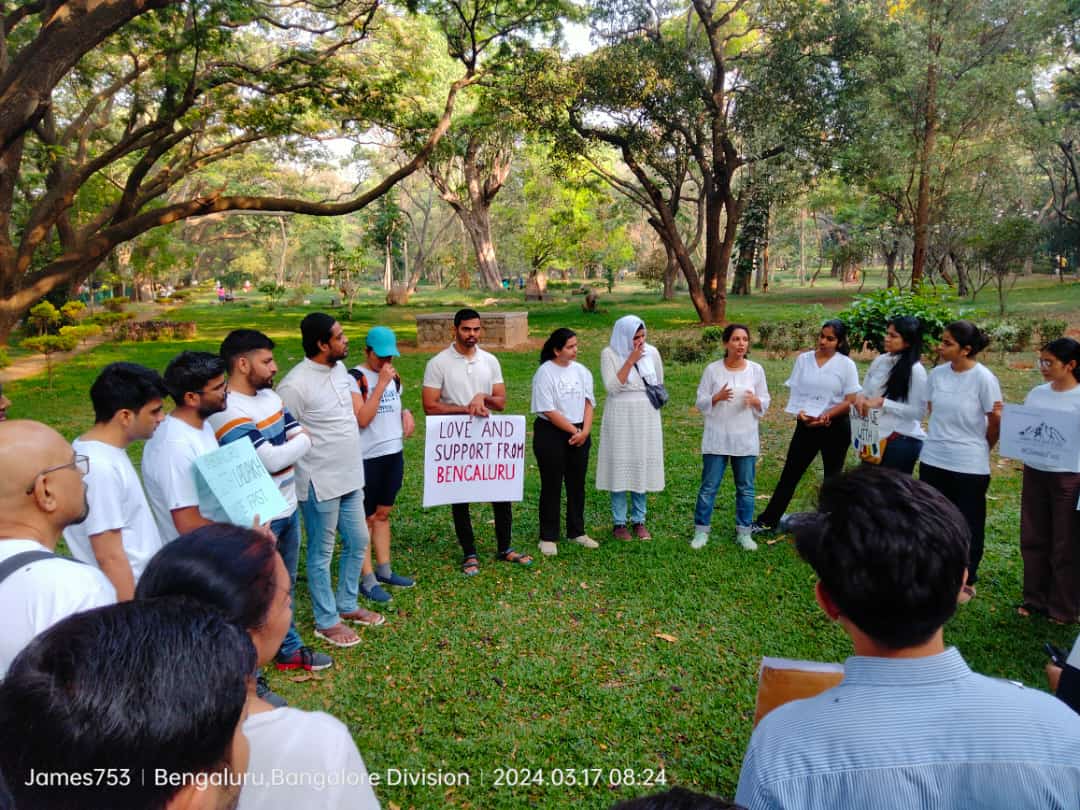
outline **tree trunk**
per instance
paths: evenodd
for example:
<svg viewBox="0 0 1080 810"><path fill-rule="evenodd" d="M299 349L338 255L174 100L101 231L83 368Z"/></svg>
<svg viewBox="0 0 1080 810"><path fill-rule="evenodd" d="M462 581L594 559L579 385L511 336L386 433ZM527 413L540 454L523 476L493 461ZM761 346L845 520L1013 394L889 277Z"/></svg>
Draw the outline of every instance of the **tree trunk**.
<svg viewBox="0 0 1080 810"><path fill-rule="evenodd" d="M287 227L285 221L285 217L278 217L279 226L282 243L277 278L277 286L284 286L287 266L288 238Z"/></svg>
<svg viewBox="0 0 1080 810"><path fill-rule="evenodd" d="M496 256L494 244L491 233L490 214L488 207L479 206L470 210L463 208L455 209L471 241L483 284L488 290L502 290L501 273Z"/></svg>
<svg viewBox="0 0 1080 810"><path fill-rule="evenodd" d="M919 178L916 207L914 217L914 241L911 283L913 289L917 287L922 280L925 268L929 238L931 163L934 153L937 131L937 100L938 70L937 61L941 46L941 35L930 33L928 44L929 58L925 88L926 92L922 141L919 156Z"/></svg>
<svg viewBox="0 0 1080 810"><path fill-rule="evenodd" d="M887 288L899 287L899 282L896 273L896 264L899 251L899 241L894 239L890 247L885 253L887 276Z"/></svg>
<svg viewBox="0 0 1080 810"><path fill-rule="evenodd" d="M666 257L666 262L664 274L663 293L663 300L673 300L675 296L675 284L679 270L678 263L674 251L665 243L664 245Z"/></svg>
<svg viewBox="0 0 1080 810"><path fill-rule="evenodd" d="M961 297L968 295L969 290L969 286L966 269L960 256L954 252L950 252L950 259L956 271L957 277L957 295Z"/></svg>

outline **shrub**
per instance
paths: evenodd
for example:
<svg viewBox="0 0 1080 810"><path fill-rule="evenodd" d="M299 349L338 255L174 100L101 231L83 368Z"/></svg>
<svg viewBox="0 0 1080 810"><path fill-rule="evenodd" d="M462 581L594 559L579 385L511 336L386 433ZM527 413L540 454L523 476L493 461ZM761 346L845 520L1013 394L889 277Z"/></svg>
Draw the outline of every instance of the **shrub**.
<svg viewBox="0 0 1080 810"><path fill-rule="evenodd" d="M887 326L887 321L897 316L913 316L919 318L922 325L924 345L931 347L937 344L946 325L957 318L957 313L934 288L923 286L915 291L905 291L894 288L880 290L858 298L846 309L836 316L848 326L850 333L849 341L853 348L858 348L864 341L879 352L885 351L883 341Z"/></svg>
<svg viewBox="0 0 1080 810"><path fill-rule="evenodd" d="M45 335L49 330L60 323L61 319L61 314L51 302L43 300L29 310L27 319L29 324L33 326L41 336Z"/></svg>
<svg viewBox="0 0 1080 810"><path fill-rule="evenodd" d="M1069 324L1063 319L1045 318L1047 319L1039 319L1034 321L1034 328L1038 335L1038 346L1042 346L1051 341L1064 336Z"/></svg>
<svg viewBox="0 0 1080 810"><path fill-rule="evenodd" d="M102 333L103 329L101 325L94 323L88 323L76 325L68 325L60 327L60 334L64 336L72 336L78 341L84 343L91 337L97 336Z"/></svg>
<svg viewBox="0 0 1080 810"><path fill-rule="evenodd" d="M131 300L126 296L114 296L114 297L107 299L103 303L104 307L111 312L122 312L125 306Z"/></svg>
<svg viewBox="0 0 1080 810"><path fill-rule="evenodd" d="M179 339L190 339L195 337L197 333L197 325L193 322L177 322L161 320L131 321L120 324L116 330L115 336L118 341L125 342L140 342Z"/></svg>
<svg viewBox="0 0 1080 810"><path fill-rule="evenodd" d="M73 325L79 319L87 306L81 301L75 300L69 300L60 309L60 314L65 325Z"/></svg>
<svg viewBox="0 0 1080 810"><path fill-rule="evenodd" d="M21 343L22 346L45 355L46 360L48 384L50 389L52 385L52 365L51 356L57 352L65 352L73 350L77 344L77 339L69 335L46 335L37 337L24 339Z"/></svg>
<svg viewBox="0 0 1080 810"><path fill-rule="evenodd" d="M0 347L0 368L5 368L11 365L11 361L6 347Z"/></svg>
<svg viewBox="0 0 1080 810"><path fill-rule="evenodd" d="M86 319L86 323L99 325L108 330L115 339L118 324L135 319L135 313L129 312L106 312L97 314Z"/></svg>
<svg viewBox="0 0 1080 810"><path fill-rule="evenodd" d="M759 324L756 331L761 345L767 351L779 354L784 354L805 349L812 345L822 322L826 319L823 314L817 313L786 321L769 321Z"/></svg>
<svg viewBox="0 0 1080 810"><path fill-rule="evenodd" d="M723 338L724 327L716 326L706 326L701 333L701 340L705 345L714 346L722 344Z"/></svg>
<svg viewBox="0 0 1080 810"><path fill-rule="evenodd" d="M991 339L991 347L998 350L1002 355L1011 352L1021 352L1026 350L1030 347L1035 327L1035 323L1028 319L1012 318L984 324L983 327Z"/></svg>

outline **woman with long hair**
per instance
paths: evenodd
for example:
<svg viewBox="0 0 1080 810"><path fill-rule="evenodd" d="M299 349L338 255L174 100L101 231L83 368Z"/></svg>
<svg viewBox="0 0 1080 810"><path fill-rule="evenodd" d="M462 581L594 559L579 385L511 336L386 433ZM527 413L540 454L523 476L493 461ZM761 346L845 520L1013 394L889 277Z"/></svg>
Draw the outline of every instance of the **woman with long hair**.
<svg viewBox="0 0 1080 810"><path fill-rule="evenodd" d="M751 534L755 492L755 463L760 451L758 425L770 402L765 373L761 366L747 358L750 344L749 327L733 323L725 327L722 337L725 348L724 358L705 367L697 392L696 404L704 419L702 442L703 471L694 514L694 535L690 546L695 549L702 548L708 540L715 499L727 465L731 465L736 490L735 513L736 541L744 550L756 550Z"/></svg>
<svg viewBox="0 0 1080 810"><path fill-rule="evenodd" d="M591 432L595 402L592 375L586 367L577 362L578 339L574 331L560 327L550 335L541 350L540 365L532 380L531 411L536 414L533 429L533 447L541 477L539 508L539 548L542 553L549 556L557 554L560 535L560 503L564 482L566 493L566 538L586 548L598 548L598 543L586 534L584 518L585 482L591 443Z"/></svg>
<svg viewBox="0 0 1080 810"><path fill-rule="evenodd" d="M791 390L786 412L796 417L796 428L790 443L781 476L766 508L751 525L754 533L774 531L778 526L801 478L817 455L821 455L826 479L841 472L850 441L850 407L860 389L857 368L848 355L850 351L847 326L837 318L825 322L820 329L816 349L802 353L797 357L791 374L785 384Z"/></svg>
<svg viewBox="0 0 1080 810"><path fill-rule="evenodd" d="M880 411L878 426L880 435L888 440L880 460L880 465L912 474L926 435L921 425L927 402L927 374L920 361L922 346L921 326L917 317L901 316L888 320L884 342L885 351L873 361L864 379L862 392L856 397L855 407L864 418L873 408Z"/></svg>
<svg viewBox="0 0 1080 810"><path fill-rule="evenodd" d="M1080 618L1080 549L1076 548L1080 533L1080 513L1076 510L1080 495L1080 471L1047 462L1024 464L1023 476L1020 544L1023 563L1023 604L1017 609L1021 616L1046 615L1054 622L1072 624ZM1071 413L1073 420L1080 421L1080 342L1063 336L1046 344L1040 352L1039 367L1045 383L1033 389L1026 397L1024 406Z"/></svg>
<svg viewBox="0 0 1080 810"><path fill-rule="evenodd" d="M624 540L652 538L646 527L646 492L664 490L664 469L663 440L660 413L651 403L646 392L646 383L662 386L664 373L660 353L646 341L646 329L643 321L635 315L626 315L615 322L609 344L601 353L601 374L607 393L602 421L596 480L597 489L610 492L615 538ZM627 494L631 500L630 529L627 525Z"/></svg>
<svg viewBox="0 0 1080 810"><path fill-rule="evenodd" d="M928 405L930 416L927 434L920 455L919 478L942 492L962 512L971 533L970 557L966 581L958 601L963 605L975 596L979 565L984 551L986 496L990 480L990 451L999 438L1002 397L999 381L992 372L976 360L976 356L989 344L989 336L969 320L951 322L944 330L938 350L941 363L928 375Z"/></svg>

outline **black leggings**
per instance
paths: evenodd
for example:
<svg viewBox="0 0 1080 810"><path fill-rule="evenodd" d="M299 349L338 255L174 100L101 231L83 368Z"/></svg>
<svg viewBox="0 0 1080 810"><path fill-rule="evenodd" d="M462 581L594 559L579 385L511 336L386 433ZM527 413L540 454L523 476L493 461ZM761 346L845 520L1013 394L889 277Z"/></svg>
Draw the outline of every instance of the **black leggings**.
<svg viewBox="0 0 1080 810"><path fill-rule="evenodd" d="M758 522L768 526L776 526L789 505L799 482L817 455L821 454L826 479L843 471L845 457L851 441L849 416L845 415L833 419L829 425L824 427L807 427L802 421L797 421L796 428L790 443L781 476L766 508L758 517Z"/></svg>
<svg viewBox="0 0 1080 810"><path fill-rule="evenodd" d="M986 495L990 481L990 475L963 473L951 471L920 462L919 473L920 480L929 484L938 490L958 508L965 520L971 533L967 584L974 585L978 579L978 570L984 551L984 546L986 511Z"/></svg>
<svg viewBox="0 0 1080 810"><path fill-rule="evenodd" d="M565 480L566 498L566 537L575 538L584 534L585 482L591 444L591 436L580 446L571 446L568 442L570 435L547 420L538 418L534 422L533 447L539 469L541 482L539 505L539 540L557 542L560 538L560 516L563 485Z"/></svg>

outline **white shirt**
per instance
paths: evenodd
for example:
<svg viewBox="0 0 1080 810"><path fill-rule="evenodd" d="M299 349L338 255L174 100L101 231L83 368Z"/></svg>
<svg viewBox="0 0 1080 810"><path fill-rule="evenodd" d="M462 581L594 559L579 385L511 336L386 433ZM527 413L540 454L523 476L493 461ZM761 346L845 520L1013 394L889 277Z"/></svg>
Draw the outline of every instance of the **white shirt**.
<svg viewBox="0 0 1080 810"><path fill-rule="evenodd" d="M532 379L532 390L531 411L546 420L545 412L557 411L574 424L582 423L584 419L586 400L596 407L592 374L586 367L575 361L564 367L550 359L539 366Z"/></svg>
<svg viewBox="0 0 1080 810"><path fill-rule="evenodd" d="M21 567L0 583L0 679L4 676L16 656L33 638L59 621L73 614L117 602L114 587L99 569L67 559L42 559ZM0 562L25 551L49 551L46 547L31 539L0 539Z"/></svg>
<svg viewBox="0 0 1080 810"><path fill-rule="evenodd" d="M760 452L758 424L771 402L763 367L747 359L742 370L734 371L727 368L723 359L710 364L705 368L697 390L696 405L705 418L701 450L704 455L757 456ZM732 398L714 403L711 398L727 384L733 391ZM751 392L762 401L759 408L751 408L745 403L746 392Z"/></svg>
<svg viewBox="0 0 1080 810"><path fill-rule="evenodd" d="M923 439L927 435L921 426L921 420L925 414L928 395L927 373L920 362L912 366L907 398L905 402L885 398L878 424L881 438L887 437L895 432L912 438ZM871 399L884 396L890 373L899 359L899 354L880 354L872 363L865 377L862 394Z"/></svg>
<svg viewBox="0 0 1080 810"><path fill-rule="evenodd" d="M241 792L238 810L296 810L300 808L317 808L321 810L377 810L380 806L372 788L366 767L346 726L334 717L322 712L308 712L289 707L249 715L242 725L250 745L250 760L247 780Z"/></svg>
<svg viewBox="0 0 1080 810"><path fill-rule="evenodd" d="M857 368L851 358L837 352L819 368L814 351L807 351L797 357L791 374L784 384L791 389L788 403L785 412L795 415L801 410L812 416L818 416L840 403L849 395L860 391Z"/></svg>
<svg viewBox="0 0 1080 810"><path fill-rule="evenodd" d="M375 416L367 426L360 429L360 440L364 459L370 459L402 452L403 446L402 401L396 382L392 381L383 391ZM359 365L354 368L363 374L367 383L367 397L373 393L378 383L379 374L363 365ZM364 397L357 380L350 375L351 392Z"/></svg>
<svg viewBox="0 0 1080 810"><path fill-rule="evenodd" d="M296 489L299 501L308 500L309 484L314 488L317 501L325 502L364 488L364 474L358 424L353 410L350 386L351 378L341 361L329 366L305 358L288 373L277 389L288 410L310 434L313 446L297 463Z"/></svg>
<svg viewBox="0 0 1080 810"><path fill-rule="evenodd" d="M64 528L63 535L74 558L99 568L90 537L109 531L120 530L122 544L136 583L150 559L164 545L138 476L125 450L103 442L79 438L71 442L75 452L90 457L89 473L85 476L89 512L86 521Z"/></svg>
<svg viewBox="0 0 1080 810"><path fill-rule="evenodd" d="M989 446L986 438L987 416L993 409L995 403L1003 401L998 379L982 364L978 363L970 370L960 373L953 370L950 363L944 363L931 370L928 380L928 398L931 408L928 431L920 456L920 462L957 473L984 475L990 474Z"/></svg>
<svg viewBox="0 0 1080 810"><path fill-rule="evenodd" d="M477 347L471 356L461 355L455 345L451 344L448 348L431 358L426 365L422 387L440 389L440 402L450 405L467 406L478 393L492 394L493 386L504 382L500 364L495 356Z"/></svg>
<svg viewBox="0 0 1080 810"><path fill-rule="evenodd" d="M212 428L205 420L201 430L194 428L171 414L165 418L145 445L141 465L146 492L163 542L168 543L180 536L172 517L172 510L196 506L202 516L210 520L228 522L224 511L208 491L203 490L201 502L195 459L219 448Z"/></svg>
<svg viewBox="0 0 1080 810"><path fill-rule="evenodd" d="M1074 386L1071 390L1061 392L1053 390L1050 383L1046 383L1031 390L1023 402L1025 406L1049 410L1072 412L1076 420L1080 422L1080 385ZM1071 472L1070 469L1042 463L1038 464L1026 463L1031 468L1046 472Z"/></svg>

